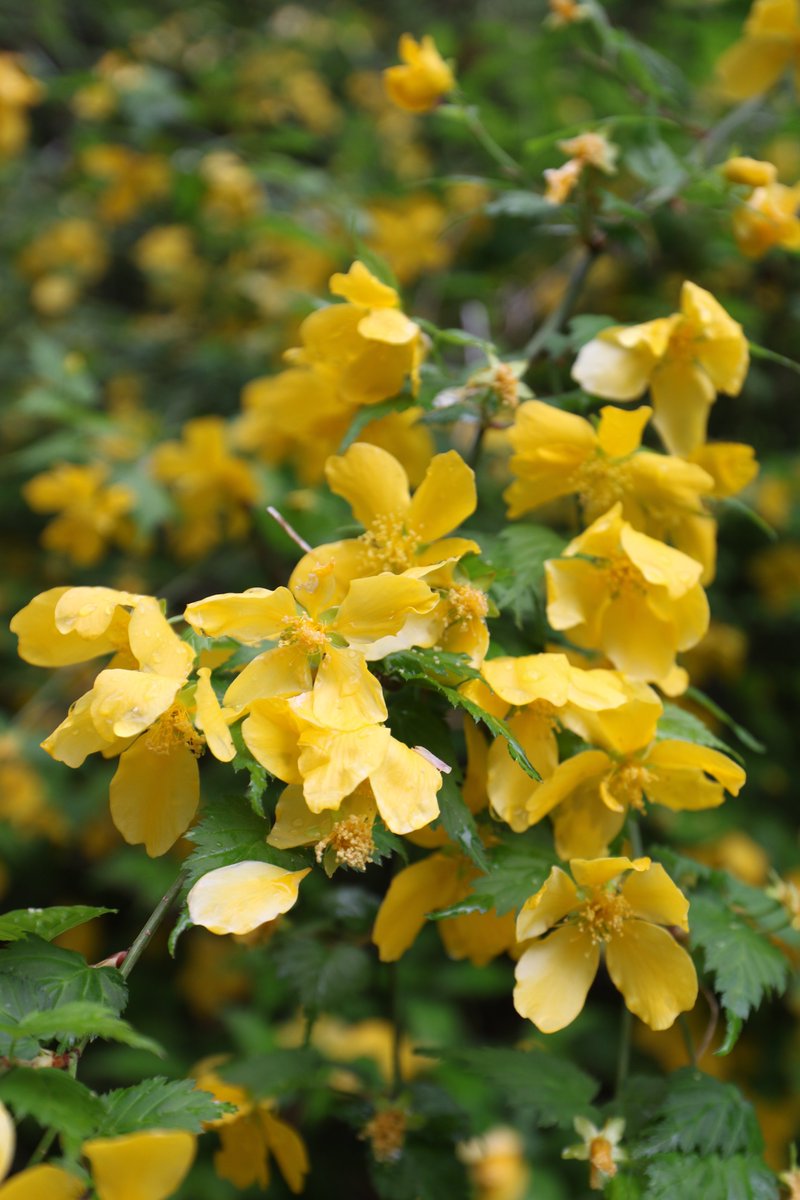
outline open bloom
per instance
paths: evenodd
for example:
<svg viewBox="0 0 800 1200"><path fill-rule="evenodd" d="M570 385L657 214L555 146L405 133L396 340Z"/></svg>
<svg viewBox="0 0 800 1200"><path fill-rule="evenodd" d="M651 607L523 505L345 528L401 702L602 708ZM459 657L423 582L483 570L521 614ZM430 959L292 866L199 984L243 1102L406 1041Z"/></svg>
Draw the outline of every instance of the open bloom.
<svg viewBox="0 0 800 1200"><path fill-rule="evenodd" d="M675 666L676 653L698 643L710 624L708 600L699 581L703 570L700 562L636 530L622 519L619 502L566 547L563 557L545 563L548 619L554 629L566 632L576 645L604 653L618 669L637 679L656 682L667 679Z"/></svg>
<svg viewBox="0 0 800 1200"><path fill-rule="evenodd" d="M10 630L18 636L18 653L25 661L39 666L58 667L85 662L102 655L128 650L128 631L130 611L144 597L131 593L103 587L74 587L65 586L50 589L36 596L11 619Z"/></svg>
<svg viewBox="0 0 800 1200"><path fill-rule="evenodd" d="M670 1027L679 1013L692 1009L699 989L692 959L664 926L688 930L688 901L659 864L652 864L649 858L619 858L575 859L569 864L573 879L555 866L543 887L524 904L517 921L517 940L534 939L516 964L515 1009L546 1034L567 1027L580 1013L603 954L613 985L622 993L628 1009L656 1031Z"/></svg>
<svg viewBox="0 0 800 1200"><path fill-rule="evenodd" d="M127 486L107 483L109 469L103 464L76 464L63 463L37 475L24 484L22 490L26 502L36 513L58 513L46 526L42 534L42 543L47 549L63 553L79 566L91 566L104 555L110 544L131 542L131 529L127 517L135 503L135 496Z"/></svg>
<svg viewBox="0 0 800 1200"><path fill-rule="evenodd" d="M399 54L404 63L384 70L384 83L388 96L399 107L412 112L426 112L437 106L441 99L453 90L456 84L452 70L441 56L432 37L426 34L419 43L410 34L402 34L399 43Z"/></svg>
<svg viewBox="0 0 800 1200"><path fill-rule="evenodd" d="M604 330L580 350L573 368L573 378L591 394L622 402L639 398L649 386L655 410L654 423L671 454L688 455L705 441L709 410L719 391L736 396L742 388L749 363L748 343L740 325L732 319L709 292L686 280L681 290L681 312L632 327L617 326Z"/></svg>
<svg viewBox="0 0 800 1200"><path fill-rule="evenodd" d="M800 9L796 0L755 0L744 26L744 37L729 48L718 61L717 68L725 93L732 99L745 99L766 90L775 84L789 67L793 69L797 86L800 69Z"/></svg>

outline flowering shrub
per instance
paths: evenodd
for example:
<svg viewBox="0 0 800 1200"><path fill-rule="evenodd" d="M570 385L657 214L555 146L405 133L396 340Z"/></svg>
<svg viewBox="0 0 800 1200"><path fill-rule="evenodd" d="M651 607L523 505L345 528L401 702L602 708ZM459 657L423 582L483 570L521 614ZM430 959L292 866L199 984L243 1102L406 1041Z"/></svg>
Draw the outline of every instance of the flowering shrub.
<svg viewBox="0 0 800 1200"><path fill-rule="evenodd" d="M794 318L800 200L795 81L800 14L795 2L756 0L748 12L553 0L523 13L465 8L463 21L287 5L253 15L230 5L65 14L20 13L12 48L0 55L0 172L5 326L3 647L8 699L0 750L0 1200L210 1200L240 1193L377 1196L389 1200L566 1198L600 1191L614 1200L800 1196L797 1014L800 878L790 784L798 754L792 710L800 689L789 650L800 610Z"/></svg>

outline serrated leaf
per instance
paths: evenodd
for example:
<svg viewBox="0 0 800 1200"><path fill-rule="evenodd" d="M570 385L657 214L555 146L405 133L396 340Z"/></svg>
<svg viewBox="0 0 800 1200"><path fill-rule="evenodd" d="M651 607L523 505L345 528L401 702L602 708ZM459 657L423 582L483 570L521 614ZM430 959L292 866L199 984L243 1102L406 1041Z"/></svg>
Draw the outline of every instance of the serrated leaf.
<svg viewBox="0 0 800 1200"><path fill-rule="evenodd" d="M30 934L34 934L48 941L71 929L103 915L116 912L118 910L101 907L78 906L64 906L41 909L31 908L11 911L0 916L0 941L9 942L15 941Z"/></svg>
<svg viewBox="0 0 800 1200"><path fill-rule="evenodd" d="M744 746L755 753L762 754L767 750L764 744L759 741L746 729L738 723L715 702L696 687L690 686L685 692L686 697L696 702L708 711L712 716L730 729Z"/></svg>
<svg viewBox="0 0 800 1200"><path fill-rule="evenodd" d="M219 1074L225 1079L245 1087L256 1097L277 1096L318 1086L320 1070L323 1066L323 1059L317 1050L312 1047L299 1047L295 1049L277 1049L259 1054L251 1054L245 1059L224 1064L219 1069Z"/></svg>
<svg viewBox="0 0 800 1200"><path fill-rule="evenodd" d="M671 703L665 703L662 716L658 719L657 740L676 739L716 749L742 763L741 755L718 737L695 715Z"/></svg>
<svg viewBox="0 0 800 1200"><path fill-rule="evenodd" d="M649 1158L677 1151L729 1156L738 1153L757 1155L763 1151L763 1140L753 1108L735 1085L717 1080L690 1066L672 1074L658 1114L643 1132L636 1148L636 1156Z"/></svg>
<svg viewBox="0 0 800 1200"><path fill-rule="evenodd" d="M99 1135L109 1137L150 1129L181 1129L196 1133L202 1132L204 1122L216 1120L227 1110L208 1093L197 1089L192 1080L169 1080L163 1077L155 1077L129 1088L117 1089L102 1097L104 1113Z"/></svg>
<svg viewBox="0 0 800 1200"><path fill-rule="evenodd" d="M487 874L475 881L470 895L460 902L430 915L433 919L493 911L499 915L518 910L526 900L540 888L557 860L552 850L544 844L542 832L537 829L514 835L504 842L488 851L489 865Z"/></svg>
<svg viewBox="0 0 800 1200"><path fill-rule="evenodd" d="M460 789L452 776L445 775L438 796L441 822L448 835L482 871L488 870L489 862L485 848L481 839L472 813L465 802Z"/></svg>
<svg viewBox="0 0 800 1200"><path fill-rule="evenodd" d="M9 1106L18 1122L30 1115L43 1128L51 1127L75 1144L91 1135L103 1118L104 1110L101 1099L66 1071L44 1068L34 1070L24 1068L12 1070L0 1078L0 1101Z"/></svg>
<svg viewBox="0 0 800 1200"><path fill-rule="evenodd" d="M81 1000L94 1001L110 1010L113 1016L119 1014L127 1002L127 990L123 976L113 967L90 967L81 955L54 945L36 936L28 936L23 940L13 943L0 953L0 988L3 979L10 976L27 978L38 988L53 1006Z"/></svg>
<svg viewBox="0 0 800 1200"><path fill-rule="evenodd" d="M367 955L358 947L345 944L329 947L312 937L294 933L276 944L272 952L273 959L279 977L286 981L294 991L300 1004L311 1014L338 1006L343 999L365 990L369 983L370 965Z"/></svg>
<svg viewBox="0 0 800 1200"><path fill-rule="evenodd" d="M566 543L564 539L545 526L526 524L516 524L503 530L489 556L490 565L497 571L497 578L492 589L492 595L500 611L509 613L518 627L522 627L527 620L543 620L545 601L545 584L544 565L547 560L559 557Z"/></svg>
<svg viewBox="0 0 800 1200"><path fill-rule="evenodd" d="M443 1062L476 1075L485 1083L493 1087L522 1118L533 1118L539 1126L571 1129L575 1115L592 1115L592 1102L600 1085L571 1061L540 1050L527 1051L514 1049L489 1047L470 1050L431 1051Z"/></svg>
<svg viewBox="0 0 800 1200"><path fill-rule="evenodd" d="M648 1185L645 1195L648 1200L674 1200L678 1197L701 1197L705 1200L778 1200L778 1186L775 1174L758 1158L739 1155L728 1158L687 1155L674 1153L659 1157L649 1164L646 1171Z"/></svg>
<svg viewBox="0 0 800 1200"><path fill-rule="evenodd" d="M432 1143L413 1133L408 1138L398 1159L383 1163L370 1160L370 1172L375 1191L380 1200L440 1200L444 1197L462 1197L470 1194L464 1168L455 1152L455 1145L440 1141Z"/></svg>
<svg viewBox="0 0 800 1200"><path fill-rule="evenodd" d="M39 1041L94 1036L119 1042L158 1054L164 1053L155 1041L137 1032L129 1023L118 1017L102 1003L78 1000L62 1003L46 1010L26 1013L16 1023L12 1024L0 1017L0 1031L15 1037L33 1037Z"/></svg>
<svg viewBox="0 0 800 1200"><path fill-rule="evenodd" d="M190 888L200 877L213 870L239 862L256 860L284 866L289 870L297 870L307 865L306 857L298 853L277 850L267 845L268 823L252 809L245 797L226 795L217 800L214 805L206 809L201 819L185 836L195 844L195 850L189 855L184 864L186 887Z"/></svg>
<svg viewBox="0 0 800 1200"><path fill-rule="evenodd" d="M760 1005L766 993L781 990L785 987L788 971L788 962L781 950L769 941L741 915L731 911L722 898L711 893L692 896L689 915L691 942L702 949L706 970L712 974L715 988L725 1009L743 1020Z"/></svg>

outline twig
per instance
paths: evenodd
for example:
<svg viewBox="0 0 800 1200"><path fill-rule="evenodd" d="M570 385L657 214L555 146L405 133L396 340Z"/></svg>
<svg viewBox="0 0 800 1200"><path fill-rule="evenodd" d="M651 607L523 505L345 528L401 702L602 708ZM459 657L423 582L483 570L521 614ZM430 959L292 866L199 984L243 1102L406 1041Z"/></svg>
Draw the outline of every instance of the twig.
<svg viewBox="0 0 800 1200"><path fill-rule="evenodd" d="M559 331L571 314L582 291L589 273L600 251L600 246L587 245L582 250L574 266L561 301L539 328L522 351L522 355L532 362L536 358L551 336Z"/></svg>
<svg viewBox="0 0 800 1200"><path fill-rule="evenodd" d="M632 1013L625 1005L623 1008L617 1064L616 1081L616 1094L619 1094L627 1078L630 1062L632 1026Z"/></svg>
<svg viewBox="0 0 800 1200"><path fill-rule="evenodd" d="M702 987L702 992L710 1011L710 1018L703 1036L696 1050L696 1061L700 1062L709 1050L717 1027L720 1010L716 997L707 987Z"/></svg>
<svg viewBox="0 0 800 1200"><path fill-rule="evenodd" d="M134 940L119 969L124 978L128 977L177 896L184 882L184 874L180 873L152 912L145 925Z"/></svg>
<svg viewBox="0 0 800 1200"><path fill-rule="evenodd" d="M270 505L266 508L267 513L271 516L290 538L306 553L310 552L313 548L304 540L275 507Z"/></svg>

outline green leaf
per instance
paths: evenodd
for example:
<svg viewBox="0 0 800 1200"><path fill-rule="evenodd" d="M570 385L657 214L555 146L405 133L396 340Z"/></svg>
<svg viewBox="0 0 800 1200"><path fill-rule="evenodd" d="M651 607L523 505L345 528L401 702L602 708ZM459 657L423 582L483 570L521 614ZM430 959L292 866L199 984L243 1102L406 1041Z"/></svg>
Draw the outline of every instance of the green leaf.
<svg viewBox="0 0 800 1200"><path fill-rule="evenodd" d="M277 1049L258 1054L251 1054L245 1059L229 1062L219 1067L219 1074L225 1079L245 1087L256 1096L274 1096L316 1088L319 1084L323 1061L318 1051L311 1047L299 1047L295 1049Z"/></svg>
<svg viewBox="0 0 800 1200"><path fill-rule="evenodd" d="M665 703L663 713L658 722L657 740L676 739L716 749L741 762L742 759L738 752L716 736L697 716L671 703Z"/></svg>
<svg viewBox="0 0 800 1200"><path fill-rule="evenodd" d="M535 219L543 217L552 218L556 207L546 200L542 194L530 191L516 190L510 190L503 193L485 205L484 212L488 215L494 217L501 216L526 219Z"/></svg>
<svg viewBox="0 0 800 1200"><path fill-rule="evenodd" d="M114 1016L123 1010L127 1000L127 989L123 976L113 967L90 967L81 955L53 945L36 936L29 936L22 940L15 942L0 953L0 990L4 985L4 980L10 976L24 977L36 986L53 1006L81 1000L92 1001L105 1006Z"/></svg>
<svg viewBox="0 0 800 1200"><path fill-rule="evenodd" d="M163 1051L155 1041L135 1031L129 1023L116 1016L103 1004L91 1001L70 1001L46 1010L27 1013L14 1024L0 1019L0 1030L16 1037L33 1037L41 1041L89 1036L93 1036L116 1041L161 1055Z"/></svg>
<svg viewBox="0 0 800 1200"><path fill-rule="evenodd" d="M560 556L566 543L563 538L547 527L528 524L515 524L502 531L488 559L498 575L491 592L500 611L509 613L520 629L528 620L542 621L545 607L545 584L544 565L546 561Z"/></svg>
<svg viewBox="0 0 800 1200"><path fill-rule="evenodd" d="M267 822L254 811L245 797L225 795L204 811L202 818L185 836L195 843L195 848L184 864L187 890L200 878L212 870L239 862L256 860L284 866L289 870L296 870L308 865L305 857L298 853L277 850L266 844L266 838L269 828Z"/></svg>
<svg viewBox="0 0 800 1200"><path fill-rule="evenodd" d="M723 1007L736 1017L744 1020L759 1006L767 992L780 991L785 987L788 971L788 962L781 950L769 941L741 915L733 911L719 895L706 893L692 897L689 916L692 943L702 949L706 970L713 975L715 989L719 994Z"/></svg>
<svg viewBox="0 0 800 1200"><path fill-rule="evenodd" d="M570 1060L558 1057L545 1050L525 1050L486 1047L469 1050L431 1050L444 1064L467 1072L496 1090L520 1118L532 1118L541 1127L556 1126L570 1130L575 1116L592 1114L591 1103L598 1090L599 1084Z"/></svg>
<svg viewBox="0 0 800 1200"><path fill-rule="evenodd" d="M364 405L357 409L339 446L337 453L342 454L357 440L367 426L373 422L394 413L402 412L415 404L413 397L403 397L368 405Z"/></svg>
<svg viewBox="0 0 800 1200"><path fill-rule="evenodd" d="M104 1108L101 1099L66 1071L47 1068L35 1069L22 1068L12 1070L0 1078L0 1100L11 1108L17 1121L30 1116L42 1127L51 1127L74 1144L91 1135L103 1118Z"/></svg>
<svg viewBox="0 0 800 1200"><path fill-rule="evenodd" d="M775 1175L760 1159L740 1154L729 1158L689 1155L674 1153L661 1156L648 1165L646 1172L648 1183L646 1200L674 1200L678 1197L707 1200L778 1200L778 1184Z"/></svg>
<svg viewBox="0 0 800 1200"><path fill-rule="evenodd" d="M457 903L430 915L434 919L495 910L498 915L517 910L541 887L557 860L552 850L542 843L542 831L533 829L521 834L513 834L502 844L488 851L489 863L488 874L476 880L470 895Z"/></svg>
<svg viewBox="0 0 800 1200"><path fill-rule="evenodd" d="M370 962L365 952L357 946L342 944L330 947L318 939L295 932L275 944L272 954L278 976L287 982L296 994L299 1002L310 1014L337 1007L344 999L364 992L368 986L370 977Z"/></svg>
<svg viewBox="0 0 800 1200"><path fill-rule="evenodd" d="M707 696L697 688L690 686L685 693L687 698L693 700L702 706L716 719L727 726L732 731L745 747L756 753L762 754L766 752L766 747Z"/></svg>
<svg viewBox="0 0 800 1200"><path fill-rule="evenodd" d="M196 1133L202 1132L204 1122L215 1120L230 1108L217 1102L209 1093L196 1089L192 1080L171 1080L161 1077L155 1077L132 1087L114 1090L102 1097L104 1113L100 1136L109 1137L150 1129L180 1129Z"/></svg>
<svg viewBox="0 0 800 1200"><path fill-rule="evenodd" d="M11 911L0 916L0 941L9 942L16 941L30 934L34 934L48 941L73 928L103 915L116 912L118 910L102 907L70 906L39 909L33 908Z"/></svg>
<svg viewBox="0 0 800 1200"><path fill-rule="evenodd" d="M693 1068L688 1067L671 1075L668 1082L668 1089L659 1112L655 1119L644 1131L637 1145L636 1156L649 1158L675 1151L687 1152L698 1151L705 1155L716 1153L725 1156L741 1153L757 1155L763 1151L763 1140L753 1108L735 1085L719 1081Z"/></svg>
<svg viewBox="0 0 800 1200"><path fill-rule="evenodd" d="M454 1144L440 1139L429 1141L413 1132L407 1139L399 1158L385 1163L370 1161L370 1172L375 1191L380 1200L440 1200L444 1197L463 1197L470 1194L464 1168L457 1157Z"/></svg>
<svg viewBox="0 0 800 1200"><path fill-rule="evenodd" d="M417 648L396 652L387 656L383 661L383 669L409 682L430 682L452 686L456 686L470 679L480 678L480 672L471 666L466 655L444 651Z"/></svg>
<svg viewBox="0 0 800 1200"><path fill-rule="evenodd" d="M486 851L479 834L474 817L463 798L461 791L452 776L444 775L442 787L438 794L441 822L448 835L482 871L488 870L489 864Z"/></svg>

